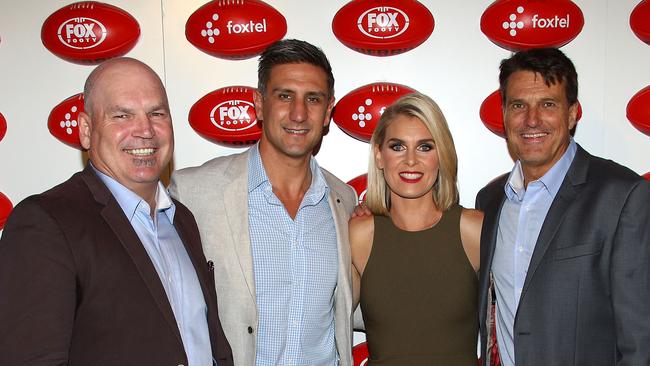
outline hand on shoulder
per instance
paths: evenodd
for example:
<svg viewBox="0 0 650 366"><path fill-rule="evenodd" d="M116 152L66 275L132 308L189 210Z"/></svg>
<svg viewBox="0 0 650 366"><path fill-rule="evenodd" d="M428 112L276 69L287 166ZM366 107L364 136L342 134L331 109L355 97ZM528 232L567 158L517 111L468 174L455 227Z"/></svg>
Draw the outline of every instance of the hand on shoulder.
<svg viewBox="0 0 650 366"><path fill-rule="evenodd" d="M355 207L353 212L351 216L352 218L359 217L369 216L372 217L372 213L362 201L361 203L356 206Z"/></svg>

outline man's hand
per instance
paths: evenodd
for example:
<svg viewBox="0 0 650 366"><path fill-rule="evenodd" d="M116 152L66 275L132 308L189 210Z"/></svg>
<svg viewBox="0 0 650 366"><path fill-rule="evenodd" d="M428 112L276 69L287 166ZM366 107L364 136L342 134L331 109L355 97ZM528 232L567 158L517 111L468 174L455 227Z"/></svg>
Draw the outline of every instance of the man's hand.
<svg viewBox="0 0 650 366"><path fill-rule="evenodd" d="M353 212L351 216L352 218L357 217L369 216L372 215L371 211L367 208L363 202L360 203L360 204L355 207Z"/></svg>

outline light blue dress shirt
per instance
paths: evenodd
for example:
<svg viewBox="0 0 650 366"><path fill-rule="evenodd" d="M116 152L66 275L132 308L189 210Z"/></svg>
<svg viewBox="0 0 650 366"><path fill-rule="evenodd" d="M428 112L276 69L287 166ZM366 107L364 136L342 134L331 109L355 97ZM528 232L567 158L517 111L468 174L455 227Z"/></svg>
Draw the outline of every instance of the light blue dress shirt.
<svg viewBox="0 0 650 366"><path fill-rule="evenodd" d="M189 366L206 366L213 365L212 353L207 322L207 308L196 272L187 252L173 224L175 206L162 184L159 181L156 196L156 206L154 219L150 213L150 207L147 202L112 178L95 169L96 173L108 188L115 198L138 236L149 256L158 274L170 304L180 332Z"/></svg>
<svg viewBox="0 0 650 366"><path fill-rule="evenodd" d="M257 336L256 366L292 365L331 366L339 364L335 344L334 312L333 304L338 272L338 256L336 230L328 200L329 189L322 173L315 160L311 159L312 182L299 207L295 220L290 217L283 205L274 193L264 169L257 144L250 150L248 188L249 194L249 223L259 324Z"/></svg>
<svg viewBox="0 0 650 366"><path fill-rule="evenodd" d="M503 366L515 366L514 338L513 334L514 322L529 264L541 229L549 209L569 169L577 150L575 142L571 139L569 146L563 155L546 174L537 180L531 182L525 187L521 163L517 160L505 186L506 199L503 205L499 221L496 247L491 270L493 275L497 302L496 315L497 342Z"/></svg>

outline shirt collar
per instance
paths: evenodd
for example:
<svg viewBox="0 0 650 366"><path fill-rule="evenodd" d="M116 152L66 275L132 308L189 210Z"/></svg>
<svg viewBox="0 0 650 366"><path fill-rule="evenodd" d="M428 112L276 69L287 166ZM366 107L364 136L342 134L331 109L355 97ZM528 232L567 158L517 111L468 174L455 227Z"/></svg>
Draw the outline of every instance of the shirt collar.
<svg viewBox="0 0 650 366"><path fill-rule="evenodd" d="M577 150L577 146L573 138L570 138L570 142L564 154L542 177L538 179L550 194L553 199L557 194L575 156ZM521 163L518 159L504 187L507 198L512 201L522 201L525 193L524 178Z"/></svg>
<svg viewBox="0 0 650 366"><path fill-rule="evenodd" d="M129 220L130 222L138 210L150 214L150 206L144 199L111 177L103 173L93 166L92 162L89 163L91 167L112 194ZM175 206L162 183L158 181L156 196L156 211L165 213L172 223L175 212Z"/></svg>
<svg viewBox="0 0 650 366"><path fill-rule="evenodd" d="M509 176L504 188L507 198L512 201L522 201L525 192L524 183L524 179L520 161L517 160L514 167Z"/></svg>
<svg viewBox="0 0 650 366"><path fill-rule="evenodd" d="M250 193L259 187L264 185L271 189L271 186L267 175L264 168L259 150L259 142L250 148L249 153L249 165L248 192ZM315 159L312 155L310 158L310 168L312 175L312 180L309 188L305 195L304 199L305 203L317 203L325 194L329 188L324 176Z"/></svg>
<svg viewBox="0 0 650 366"><path fill-rule="evenodd" d="M249 163L248 192L251 192L264 183L268 181L268 177L265 172L259 151L259 142L250 148L249 153Z"/></svg>

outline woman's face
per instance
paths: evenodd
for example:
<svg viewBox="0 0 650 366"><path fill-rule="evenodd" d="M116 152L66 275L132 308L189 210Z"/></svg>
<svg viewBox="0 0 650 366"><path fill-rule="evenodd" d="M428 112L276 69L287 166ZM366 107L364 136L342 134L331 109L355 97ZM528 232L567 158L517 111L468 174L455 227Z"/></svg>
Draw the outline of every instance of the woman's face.
<svg viewBox="0 0 650 366"><path fill-rule="evenodd" d="M432 200L432 189L437 179L439 167L439 159L437 149L431 134L422 121L416 117L401 115L397 115L387 128L384 142L374 147L375 160L377 167L383 170L384 176L391 193L391 201L399 198L414 199L425 197Z"/></svg>

